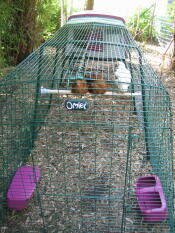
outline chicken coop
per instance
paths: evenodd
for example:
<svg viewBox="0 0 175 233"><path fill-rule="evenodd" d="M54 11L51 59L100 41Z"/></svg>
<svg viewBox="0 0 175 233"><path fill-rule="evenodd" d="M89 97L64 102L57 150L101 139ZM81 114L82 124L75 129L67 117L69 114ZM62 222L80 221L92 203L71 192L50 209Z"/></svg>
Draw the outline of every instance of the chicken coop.
<svg viewBox="0 0 175 233"><path fill-rule="evenodd" d="M0 80L0 182L1 186L0 193L1 199L0 210L1 232L19 233L93 233L98 232L123 233L160 232L171 233L175 232L174 221L174 189L172 123L171 103L169 95L158 76L147 62L142 52L130 34L123 18L93 11L87 11L74 14L68 20L66 24L55 33L53 37L44 43L13 70Z"/></svg>

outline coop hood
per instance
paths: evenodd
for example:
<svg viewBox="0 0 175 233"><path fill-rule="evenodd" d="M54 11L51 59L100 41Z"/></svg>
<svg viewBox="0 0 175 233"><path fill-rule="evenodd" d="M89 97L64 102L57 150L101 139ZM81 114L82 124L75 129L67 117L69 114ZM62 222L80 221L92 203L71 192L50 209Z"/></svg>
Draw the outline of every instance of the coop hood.
<svg viewBox="0 0 175 233"><path fill-rule="evenodd" d="M67 24L69 24L74 23L72 24L79 23L96 22L96 23L111 24L120 25L124 26L125 24L125 20L121 17L113 15L111 15L108 13L99 12L97 11L88 10L84 11L78 12L72 15L68 18Z"/></svg>

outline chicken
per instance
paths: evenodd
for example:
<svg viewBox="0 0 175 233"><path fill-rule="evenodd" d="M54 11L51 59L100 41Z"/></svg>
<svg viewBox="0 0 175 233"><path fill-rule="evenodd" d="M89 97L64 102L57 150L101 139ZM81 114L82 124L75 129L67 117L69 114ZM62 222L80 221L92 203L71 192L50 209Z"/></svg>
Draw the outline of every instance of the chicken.
<svg viewBox="0 0 175 233"><path fill-rule="evenodd" d="M126 91L126 92L128 91L128 87L130 86L132 78L130 71L127 69L124 63L120 61L119 63L118 61L118 66L116 71L115 74L116 78L116 82L118 85L121 91Z"/></svg>
<svg viewBox="0 0 175 233"><path fill-rule="evenodd" d="M99 74L97 75L92 75L89 77L87 78L89 78L87 82L88 84L88 89L90 93L97 94L104 94L107 90L107 85L106 81L103 80L101 75Z"/></svg>
<svg viewBox="0 0 175 233"><path fill-rule="evenodd" d="M82 94L86 94L88 91L88 86L86 80L82 80L78 79L79 80L76 80L73 82L71 92L73 93Z"/></svg>

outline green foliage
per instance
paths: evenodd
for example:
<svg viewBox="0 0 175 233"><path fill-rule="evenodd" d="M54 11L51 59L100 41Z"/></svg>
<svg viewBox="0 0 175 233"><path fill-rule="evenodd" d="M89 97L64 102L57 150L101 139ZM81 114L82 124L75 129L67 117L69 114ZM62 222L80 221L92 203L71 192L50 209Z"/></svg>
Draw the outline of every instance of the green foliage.
<svg viewBox="0 0 175 233"><path fill-rule="evenodd" d="M37 19L37 29L38 35L41 40L46 40L49 38L59 29L61 21L61 0L41 0L38 2L37 9L38 14ZM64 4L65 12L65 17L67 18L69 15L68 8L70 11L69 7L70 1L66 0ZM71 9L72 12L74 12L78 11L78 9Z"/></svg>
<svg viewBox="0 0 175 233"><path fill-rule="evenodd" d="M167 34L168 32L172 34L173 34L174 30L173 25L172 27L173 23L174 21L175 23L175 1L174 1L170 4L168 4L167 9L167 23L168 24L164 25L164 29Z"/></svg>
<svg viewBox="0 0 175 233"><path fill-rule="evenodd" d="M59 26L59 0L25 0L18 0L8 1L4 1L0 1L0 56L0 68L5 66L6 64L9 65L18 63L20 61L19 56L22 59L40 44L54 33ZM25 7L28 6L28 9Z"/></svg>
<svg viewBox="0 0 175 233"><path fill-rule="evenodd" d="M168 31L171 36L172 34L173 40L173 49L171 58L170 63L169 69L175 71L175 0L170 4L168 5L167 9L169 24L169 28L167 28L167 32Z"/></svg>
<svg viewBox="0 0 175 233"><path fill-rule="evenodd" d="M38 2L37 9L38 14L37 19L37 28L38 36L42 42L43 41L44 41L51 37L55 32L59 29L61 21L61 0L41 0ZM65 18L67 18L68 17L70 12L68 12L72 1L68 0L64 2L65 14ZM72 13L80 10L75 8L74 8L70 10Z"/></svg>
<svg viewBox="0 0 175 233"><path fill-rule="evenodd" d="M0 3L0 61L0 68L9 65L16 65L35 49L43 42L52 36L60 26L61 18L61 0L1 0ZM72 9L72 0L65 0L64 4L65 8L65 18L68 17L70 12L74 13L77 9Z"/></svg>
<svg viewBox="0 0 175 233"><path fill-rule="evenodd" d="M42 40L46 40L52 36L59 27L60 25L60 6L60 0L51 0L53 1L47 0L40 0L38 3L37 9L38 13L37 20L37 27L38 37L40 38L41 42Z"/></svg>
<svg viewBox="0 0 175 233"><path fill-rule="evenodd" d="M141 41L150 41L155 42L157 41L157 37L156 32L154 25L154 10L151 6L151 8L141 8L137 9L133 16L129 19L128 26L132 34L136 40Z"/></svg>
<svg viewBox="0 0 175 233"><path fill-rule="evenodd" d="M10 5L4 2L0 2L0 37L0 69L5 66L6 66L7 62L6 55L6 40L10 40L10 39L13 35L9 32L10 30L13 26L13 15L15 11L15 9L13 5L12 4Z"/></svg>
<svg viewBox="0 0 175 233"><path fill-rule="evenodd" d="M168 16L173 22L175 19L175 0L170 4L168 4L167 9Z"/></svg>
<svg viewBox="0 0 175 233"><path fill-rule="evenodd" d="M25 24L25 20L26 22L29 18L30 14L26 15L24 14L28 11L25 11L27 3L28 3L27 0L18 0L9 1L1 1L0 6L0 12L3 12L0 16L0 51L2 51L1 56L1 61L5 61L8 65L16 64L18 59L18 55L20 52L20 47L22 47L23 46L23 50L25 50L25 46L24 46L26 44L26 48L29 43L28 38L32 36L31 35L31 31L29 30L29 26L31 22L32 21L28 21L28 25L26 25ZM4 66L4 62L1 62L2 66ZM33 0L34 3L35 0Z"/></svg>

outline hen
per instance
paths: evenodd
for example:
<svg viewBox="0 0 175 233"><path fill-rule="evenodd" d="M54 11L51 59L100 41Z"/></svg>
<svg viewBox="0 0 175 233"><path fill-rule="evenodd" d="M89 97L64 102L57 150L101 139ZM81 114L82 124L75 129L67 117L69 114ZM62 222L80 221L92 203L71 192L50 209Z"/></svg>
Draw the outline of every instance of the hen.
<svg viewBox="0 0 175 233"><path fill-rule="evenodd" d="M86 94L88 91L88 86L86 80L75 80L72 85L71 93L72 91L72 93L81 94Z"/></svg>
<svg viewBox="0 0 175 233"><path fill-rule="evenodd" d="M128 87L130 86L132 78L130 71L127 69L124 63L120 61L119 63L118 61L118 66L116 72L115 71L116 81L121 91L128 91Z"/></svg>
<svg viewBox="0 0 175 233"><path fill-rule="evenodd" d="M105 82L100 74L97 75L91 75L88 80L87 82L88 84L88 89L90 93L97 94L104 94L107 90L107 85L106 80Z"/></svg>

